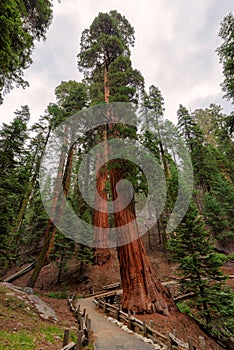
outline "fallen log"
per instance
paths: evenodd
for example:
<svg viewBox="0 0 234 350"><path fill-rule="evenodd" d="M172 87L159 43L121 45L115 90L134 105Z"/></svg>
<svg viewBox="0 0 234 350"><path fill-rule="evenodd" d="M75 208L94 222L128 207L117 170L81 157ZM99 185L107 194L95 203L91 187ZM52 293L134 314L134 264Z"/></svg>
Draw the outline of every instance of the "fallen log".
<svg viewBox="0 0 234 350"><path fill-rule="evenodd" d="M34 267L36 263L36 261L35 261L29 265L16 273L14 275L10 276L3 280L5 281L2 282L9 282L9 283L14 281L15 280L31 271Z"/></svg>

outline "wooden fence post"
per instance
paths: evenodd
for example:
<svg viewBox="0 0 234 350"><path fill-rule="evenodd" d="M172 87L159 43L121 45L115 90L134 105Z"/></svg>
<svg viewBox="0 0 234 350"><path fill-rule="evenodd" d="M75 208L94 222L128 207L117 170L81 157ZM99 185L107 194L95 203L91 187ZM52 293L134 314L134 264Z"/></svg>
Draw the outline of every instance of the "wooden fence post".
<svg viewBox="0 0 234 350"><path fill-rule="evenodd" d="M201 350L206 350L205 338L201 336L199 336L199 338L200 346Z"/></svg>
<svg viewBox="0 0 234 350"><path fill-rule="evenodd" d="M103 310L105 314L106 312L106 301L104 299L104 303Z"/></svg>
<svg viewBox="0 0 234 350"><path fill-rule="evenodd" d="M147 337L147 332L146 321L143 321L143 336L146 337Z"/></svg>
<svg viewBox="0 0 234 350"><path fill-rule="evenodd" d="M69 333L69 330L65 330L64 333L63 343L63 347L67 345L68 345L69 335L70 331Z"/></svg>
<svg viewBox="0 0 234 350"><path fill-rule="evenodd" d="M82 350L82 343L83 331L80 330L78 333L78 337L76 346L76 350Z"/></svg>
<svg viewBox="0 0 234 350"><path fill-rule="evenodd" d="M87 325L86 323L87 329L87 343L89 343L89 340L91 328L91 320L89 317L87 320Z"/></svg>
<svg viewBox="0 0 234 350"><path fill-rule="evenodd" d="M168 345L167 343L168 349L168 350L172 350L171 338L169 333L167 333L167 341Z"/></svg>
<svg viewBox="0 0 234 350"><path fill-rule="evenodd" d="M84 326L83 321L84 321L81 315L80 318L79 330L83 331L84 330Z"/></svg>
<svg viewBox="0 0 234 350"><path fill-rule="evenodd" d="M129 330L133 330L132 317L130 312L128 312L128 326Z"/></svg>
<svg viewBox="0 0 234 350"><path fill-rule="evenodd" d="M116 318L119 322L120 320L120 309L121 308L117 307L116 312Z"/></svg>
<svg viewBox="0 0 234 350"><path fill-rule="evenodd" d="M193 342L193 338L192 337L188 337L189 350L194 350Z"/></svg>

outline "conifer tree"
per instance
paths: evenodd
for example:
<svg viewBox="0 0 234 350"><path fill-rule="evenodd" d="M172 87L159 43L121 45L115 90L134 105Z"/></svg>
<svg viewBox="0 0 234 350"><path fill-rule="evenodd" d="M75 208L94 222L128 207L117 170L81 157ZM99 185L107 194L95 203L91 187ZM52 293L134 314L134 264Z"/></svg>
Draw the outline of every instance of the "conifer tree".
<svg viewBox="0 0 234 350"><path fill-rule="evenodd" d="M112 11L108 14L100 13L95 19L90 27L83 32L81 42L81 51L78 56L80 69L85 72L85 76L89 81L91 89L94 83L95 88L102 90L97 96L103 96L103 102L116 101L137 101L138 92L143 88L143 79L139 72L131 68L130 61L130 51L129 47L134 44L134 31L127 19L115 11ZM129 241L128 237L139 237L137 225L130 224L135 218L135 206L133 199L126 208L120 211L118 207L114 207L114 217L117 234L119 240L118 253L123 290L123 297L122 304L124 309L139 312L151 312L155 311L167 315L176 308L173 303L169 298L166 291L158 281L149 261L142 239L140 238L128 244L121 245L121 227L126 225L125 238ZM110 167L110 177L112 198L114 202L118 196L119 202L124 202L124 193L117 195L116 186L119 181L128 177L128 172L129 168L124 160L120 159L112 163ZM115 137L119 138L124 137L121 129L113 128L110 120L109 129L109 137ZM102 227L108 227L108 221L102 220Z"/></svg>
<svg viewBox="0 0 234 350"><path fill-rule="evenodd" d="M85 85L74 81L70 81L66 82L62 82L55 90L58 103L49 106L48 109L53 116L53 127L55 127L64 120L79 110L85 107L87 102L87 95ZM74 145L69 145L69 141L66 128L61 136L61 146L59 150L57 150L60 154L59 162L53 192L51 204L51 212L53 217L58 217L62 216L65 203L61 198L61 191L64 191L65 197L67 197L70 186L70 182L73 158ZM48 259L54 246L54 241L56 232L56 228L51 217L49 218L45 234L45 240L32 275L31 276L27 283L27 287L34 287L41 270L47 258ZM60 183L63 183L63 188L60 188ZM71 147L67 149L67 144Z"/></svg>
<svg viewBox="0 0 234 350"><path fill-rule="evenodd" d="M219 36L222 40L222 44L217 50L220 60L223 66L223 70L224 80L222 84L222 89L225 93L224 97L230 100L234 103L234 39L233 41L234 33L234 17L231 11L227 16L225 16L222 22L220 27ZM234 129L234 115L233 110L228 119L228 126L230 129L230 133L232 133Z"/></svg>
<svg viewBox="0 0 234 350"><path fill-rule="evenodd" d="M234 294L225 285L227 278L220 270L227 258L222 255L215 253L211 235L205 230L203 220L192 202L182 222L175 232L169 243L169 247L174 261L179 264L180 285L182 290L185 294L191 293L192 297L186 302L191 309L191 313L201 324L205 324L208 330L215 328L215 321L226 317L231 319L234 309Z"/></svg>
<svg viewBox="0 0 234 350"><path fill-rule="evenodd" d="M164 104L164 99L159 89L152 84L149 88L149 93L144 93L143 106L147 108L147 118L146 123L148 124L144 127L148 130L146 136L149 137L151 132L151 138L154 138L158 145L158 151L160 155L160 160L163 166L166 181L169 183L170 174L169 159L165 145L162 140L163 138L163 118L165 109ZM159 235L159 237L163 244L164 248L166 247L167 237L165 230L166 230L166 225L169 215L168 207L166 203L163 213L157 223Z"/></svg>
<svg viewBox="0 0 234 350"><path fill-rule="evenodd" d="M26 0L2 0L0 4L0 19L1 17L0 29L0 103L2 103L3 95L11 90L15 85L24 87L29 84L23 78L24 71L32 62L32 58L31 58L35 40L45 39L46 32L52 20L52 1L46 0L36 0L32 1Z"/></svg>
<svg viewBox="0 0 234 350"><path fill-rule="evenodd" d="M180 105L177 112L178 118L178 129L186 144L190 152L191 157L194 171L194 176L196 181L196 185L198 189L205 191L210 189L210 176L211 174L208 168L208 163L207 161L208 157L207 152L204 135L200 127L196 121L193 115L188 111L186 107Z"/></svg>
<svg viewBox="0 0 234 350"><path fill-rule="evenodd" d="M28 106L22 106L22 109L15 112L15 117L10 124L3 123L0 133L0 160L1 164L0 175L0 197L1 201L0 208L1 232L2 237L1 244L1 249L2 256L5 261L12 258L12 253L14 256L15 248L15 236L12 231L16 217L24 197L25 190L30 177L29 158L30 160L29 151L27 148L27 143L29 139L28 130L28 124L30 116L30 112Z"/></svg>

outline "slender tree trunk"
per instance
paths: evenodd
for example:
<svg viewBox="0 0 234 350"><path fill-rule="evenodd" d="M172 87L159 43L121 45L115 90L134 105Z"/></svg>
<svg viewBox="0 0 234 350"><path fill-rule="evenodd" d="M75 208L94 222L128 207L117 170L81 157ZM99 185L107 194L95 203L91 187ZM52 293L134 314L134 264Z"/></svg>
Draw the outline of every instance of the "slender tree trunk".
<svg viewBox="0 0 234 350"><path fill-rule="evenodd" d="M56 216L60 218L63 214L64 209L65 205L65 198L67 198L70 187L71 177L72 167L73 163L74 147L72 146L69 151L68 154L66 165L63 177L63 189L64 197L63 195L61 199L61 191L59 192L59 196L57 201L58 203L58 208L56 208ZM57 231L56 226L53 226L52 231L50 243L46 254L46 259L49 260L49 255L50 257L51 252L54 248L56 231Z"/></svg>
<svg viewBox="0 0 234 350"><path fill-rule="evenodd" d="M162 241L164 249L166 248L166 245L168 240L166 232L166 227L169 216L168 210L165 206L162 217L162 222L159 224L161 229L161 233ZM165 152L163 145L160 139L160 132L159 135L159 144L160 152L164 170L166 180L169 179L170 175L170 170L166 159Z"/></svg>
<svg viewBox="0 0 234 350"><path fill-rule="evenodd" d="M27 287L34 288L34 287L45 261L47 251L50 243L51 235L52 233L50 229L51 227L51 225L53 225L51 221L48 222L50 222L50 226L48 225L47 227L48 233L41 251L35 267L32 274L27 283Z"/></svg>
<svg viewBox="0 0 234 350"><path fill-rule="evenodd" d="M110 94L108 80L108 69L106 64L105 63L104 70L104 101L107 103L109 103L109 98Z"/></svg>
<svg viewBox="0 0 234 350"><path fill-rule="evenodd" d="M12 229L13 234L16 234L17 231L19 231L24 217L25 211L31 195L33 189L38 175L40 164L39 160L32 178L31 179L26 193L23 201L19 212L15 222L15 226L13 230Z"/></svg>
<svg viewBox="0 0 234 350"><path fill-rule="evenodd" d="M59 267L58 280L58 284L62 283L61 282L62 273L65 256L65 254L64 247L61 255Z"/></svg>
<svg viewBox="0 0 234 350"><path fill-rule="evenodd" d="M108 248L106 248L108 245L108 236L105 229L109 227L108 212L108 194L106 189L108 180L108 173L106 167L104 166L99 170L100 165L101 155L99 155L99 159L97 160L96 169L97 169L96 186L97 191L103 200L101 208L98 198L96 198L95 207L97 207L101 210L94 210L93 222L94 226L94 241L96 249L95 252L95 261L97 265L104 265L110 258L110 252ZM109 101L109 95L108 76L107 67L105 64L104 73L104 99L107 104ZM107 141L107 128L105 127L101 131L101 141ZM105 148L104 161L107 161L107 148Z"/></svg>
<svg viewBox="0 0 234 350"><path fill-rule="evenodd" d="M34 270L28 282L27 281L27 286L33 288L35 284L48 255L47 252L51 250L51 243L53 240L53 235L56 230L51 217L48 221L47 228L45 234L45 239L44 244L41 251ZM51 210L52 216L56 215L56 212L58 208L58 200L60 196L60 191L62 190L60 187L61 182L63 176L64 166L66 156L66 152L65 147L67 140L67 131L65 131L60 158L59 163L54 191L52 202Z"/></svg>
<svg viewBox="0 0 234 350"><path fill-rule="evenodd" d="M15 222L15 225L12 231L14 235L15 233L20 230L26 209L31 195L35 185L39 172L41 159L49 138L51 131L51 127L49 127L47 135L44 143L43 150L36 163L36 167L35 168L34 173L30 181L23 201L19 212ZM37 155L38 147L35 153L35 157L36 159ZM33 170L32 168L31 171Z"/></svg>
<svg viewBox="0 0 234 350"><path fill-rule="evenodd" d="M169 315L170 312L176 310L176 306L166 290L159 282L155 273L152 268L143 243L142 238L139 238L139 233L136 221L135 209L133 199L126 208L119 210L122 202L126 202L125 195L129 196L126 190L120 191L117 197L116 187L117 183L123 178L123 170L125 167L123 160L120 167L113 166L111 170L111 184L113 201L114 200L118 199L115 206L114 211L115 224L117 232L118 254L123 292L123 297L122 301L123 309L138 313L149 313L156 312L165 315ZM131 243L125 244L127 241Z"/></svg>

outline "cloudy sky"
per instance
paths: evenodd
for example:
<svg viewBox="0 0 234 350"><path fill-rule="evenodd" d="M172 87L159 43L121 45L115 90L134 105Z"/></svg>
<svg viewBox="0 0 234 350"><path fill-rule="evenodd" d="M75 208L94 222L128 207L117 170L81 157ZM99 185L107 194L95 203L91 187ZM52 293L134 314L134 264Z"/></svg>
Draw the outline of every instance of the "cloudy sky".
<svg viewBox="0 0 234 350"><path fill-rule="evenodd" d="M6 96L4 102L0 107L0 122L7 122L13 119L15 110L26 104L30 107L33 122L37 120L43 113L49 103L55 101L54 94L54 88L62 82L70 79L80 81L82 77L77 68L76 56L79 51L80 38L83 30L89 27L95 17L100 12L108 12L115 9L127 18L135 29L136 42L132 52L133 67L139 69L144 77L147 87L153 84L160 88L164 98L166 110L165 116L175 122L178 105L182 104L191 109L207 107L213 102L222 105L226 114L231 110L231 104L222 99L223 94L220 85L223 79L222 72L222 67L215 51L221 42L218 36L220 25L225 15L234 10L233 0L122 0L61 0L60 4L55 0L54 11L54 20L48 32L46 42L37 43L33 56L33 63L29 69L25 71L25 78L30 82L30 87L25 90L16 89Z"/></svg>

